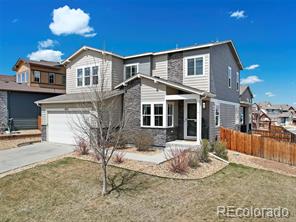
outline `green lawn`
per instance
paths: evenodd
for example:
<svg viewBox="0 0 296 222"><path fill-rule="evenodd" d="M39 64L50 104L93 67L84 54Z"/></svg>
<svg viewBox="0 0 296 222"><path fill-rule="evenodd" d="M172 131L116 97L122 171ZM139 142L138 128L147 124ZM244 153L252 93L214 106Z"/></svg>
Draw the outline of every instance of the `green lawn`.
<svg viewBox="0 0 296 222"><path fill-rule="evenodd" d="M142 174L138 174L110 167L110 173L115 181L114 191L105 198L101 198L99 179L100 172L98 164L70 158L66 158L55 162L28 170L0 179L0 221L112 221L217 221L216 210L217 205L233 205L239 207L249 206L262 207L276 207L280 206L289 208L291 215L288 221L296 221L296 179L265 171L245 167L238 165L230 165L218 173L206 179L189 181L158 178ZM220 218L220 222L226 219ZM229 221L236 221L234 218Z"/></svg>

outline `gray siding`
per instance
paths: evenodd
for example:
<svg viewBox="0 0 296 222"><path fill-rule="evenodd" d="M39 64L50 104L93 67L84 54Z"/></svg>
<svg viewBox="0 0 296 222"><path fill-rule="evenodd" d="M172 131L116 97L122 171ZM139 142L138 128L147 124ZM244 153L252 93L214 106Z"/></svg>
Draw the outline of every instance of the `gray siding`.
<svg viewBox="0 0 296 222"><path fill-rule="evenodd" d="M239 103L239 90L236 89L236 72L239 72L239 68L236 62L228 45L224 44L225 45L221 45L212 47L210 51L211 55L210 61L211 67L211 79L210 84L211 92L216 94L216 99ZM228 88L228 66L231 66L232 70L232 88Z"/></svg>
<svg viewBox="0 0 296 222"><path fill-rule="evenodd" d="M5 129L7 127L8 115L7 98L7 92L5 91L0 91L0 131Z"/></svg>
<svg viewBox="0 0 296 222"><path fill-rule="evenodd" d="M151 57L149 56L143 56L145 57L134 58L125 60L124 63L125 64L129 64L138 63L139 67L138 65L139 70L138 71L139 73L151 76Z"/></svg>
<svg viewBox="0 0 296 222"><path fill-rule="evenodd" d="M123 60L119 58L115 57L112 57L112 89L123 81L124 76L123 69Z"/></svg>
<svg viewBox="0 0 296 222"><path fill-rule="evenodd" d="M182 84L183 82L183 52L176 52L178 53L173 53L168 55L168 80L174 81Z"/></svg>
<svg viewBox="0 0 296 222"><path fill-rule="evenodd" d="M150 80L144 79L142 79L141 84L141 101L144 102L164 102L165 100L166 90L166 86L165 86L162 84L157 84Z"/></svg>
<svg viewBox="0 0 296 222"><path fill-rule="evenodd" d="M168 56L166 53L165 55L161 55L153 56L152 67L152 76L156 76L161 78L166 79L168 78Z"/></svg>
<svg viewBox="0 0 296 222"><path fill-rule="evenodd" d="M249 102L251 101L252 97L251 93L250 92L248 88L247 91L246 89L240 97L240 101Z"/></svg>
<svg viewBox="0 0 296 222"><path fill-rule="evenodd" d="M183 56L184 57L183 64L183 84L188 86L195 87L195 88L207 91L209 91L209 87L210 71L210 53L209 49L197 49L199 50L184 51ZM197 55L204 56L204 75L196 76L186 76L186 57L197 56L199 56Z"/></svg>

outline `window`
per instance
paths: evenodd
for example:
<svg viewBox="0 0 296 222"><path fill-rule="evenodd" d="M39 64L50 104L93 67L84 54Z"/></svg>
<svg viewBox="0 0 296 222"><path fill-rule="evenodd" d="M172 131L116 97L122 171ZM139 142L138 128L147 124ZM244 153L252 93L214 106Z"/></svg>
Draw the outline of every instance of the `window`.
<svg viewBox="0 0 296 222"><path fill-rule="evenodd" d="M22 83L25 82L25 75L24 71L21 75L21 81Z"/></svg>
<svg viewBox="0 0 296 222"><path fill-rule="evenodd" d="M235 124L240 124L240 107L239 106L235 106Z"/></svg>
<svg viewBox="0 0 296 222"><path fill-rule="evenodd" d="M40 82L40 71L34 71L33 76L34 74L34 82Z"/></svg>
<svg viewBox="0 0 296 222"><path fill-rule="evenodd" d="M90 75L90 67L86 67L85 69L84 67L84 84L85 86L89 86L90 84L90 78L91 80Z"/></svg>
<svg viewBox="0 0 296 222"><path fill-rule="evenodd" d="M193 58L188 58L187 61L187 76L201 75L205 74L203 72L203 57L197 57Z"/></svg>
<svg viewBox="0 0 296 222"><path fill-rule="evenodd" d="M229 65L228 68L228 87L231 88L231 87L232 83L231 85L232 79L232 69Z"/></svg>
<svg viewBox="0 0 296 222"><path fill-rule="evenodd" d="M174 115L174 104L170 103L168 103L167 110L167 123L168 127L172 127L173 126L174 118L173 119Z"/></svg>
<svg viewBox="0 0 296 222"><path fill-rule="evenodd" d="M163 104L155 104L154 107L154 126L163 126Z"/></svg>
<svg viewBox="0 0 296 222"><path fill-rule="evenodd" d="M215 104L215 126L218 126L216 127L220 126L220 104Z"/></svg>
<svg viewBox="0 0 296 222"><path fill-rule="evenodd" d="M92 69L92 83L93 85L97 85L98 83L98 66L93 66Z"/></svg>
<svg viewBox="0 0 296 222"><path fill-rule="evenodd" d="M16 75L16 82L19 83L20 82L19 77L21 75L17 74Z"/></svg>
<svg viewBox="0 0 296 222"><path fill-rule="evenodd" d="M130 65L125 65L125 79L127 79L137 74L138 72L138 64L128 64Z"/></svg>
<svg viewBox="0 0 296 222"><path fill-rule="evenodd" d="M50 84L54 84L55 82L55 74L53 73L49 73L48 78L48 83Z"/></svg>
<svg viewBox="0 0 296 222"><path fill-rule="evenodd" d="M145 126L150 126L151 124L151 104L143 104L142 107L142 125Z"/></svg>
<svg viewBox="0 0 296 222"><path fill-rule="evenodd" d="M240 77L239 72L236 72L236 90L239 91L240 87L239 88L240 84Z"/></svg>
<svg viewBox="0 0 296 222"><path fill-rule="evenodd" d="M82 86L83 84L83 69L77 69L77 86Z"/></svg>

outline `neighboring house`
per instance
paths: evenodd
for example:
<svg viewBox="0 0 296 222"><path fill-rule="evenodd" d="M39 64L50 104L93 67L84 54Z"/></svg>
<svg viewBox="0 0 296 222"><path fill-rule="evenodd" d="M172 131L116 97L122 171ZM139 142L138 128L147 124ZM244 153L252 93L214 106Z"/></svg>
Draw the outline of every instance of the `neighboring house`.
<svg viewBox="0 0 296 222"><path fill-rule="evenodd" d="M242 85L244 86L240 86L240 116L241 132L247 132L251 131L252 127L252 106L253 94L249 86Z"/></svg>
<svg viewBox="0 0 296 222"><path fill-rule="evenodd" d="M252 106L252 129L257 130L265 130L269 131L271 127L272 122L270 117L262 110L258 104L254 103Z"/></svg>
<svg viewBox="0 0 296 222"><path fill-rule="evenodd" d="M122 56L109 52L89 47L83 47L77 51L63 62L66 68L67 79L66 84L66 94L36 102L42 109L42 138L46 141L75 144L75 134L68 123L81 113L77 109L91 86L100 84L102 69L106 70L105 81L105 91L112 91L113 95L121 98L116 111L119 117L124 112L133 111L133 120L127 125L130 130L147 132L153 136L153 144L157 146L165 146L167 142L177 140L194 140L198 145L203 137L214 141L219 134L219 127L225 127L239 130L240 124L239 118L240 96L240 72L243 68L236 50L232 41L224 41L164 51L147 53L129 56Z"/></svg>
<svg viewBox="0 0 296 222"><path fill-rule="evenodd" d="M12 69L16 72L16 76L12 76L4 75L0 76L0 130L5 130L8 126L9 119L12 119L13 123L13 130L30 129L36 129L38 116L41 114L40 108L36 106L35 101L59 95L65 93L65 69L63 65L54 62L38 61L32 61L24 59L19 59Z"/></svg>
<svg viewBox="0 0 296 222"><path fill-rule="evenodd" d="M16 73L16 82L19 83L25 84L31 87L48 88L52 89L65 90L66 83L65 68L62 64L56 62L42 61L36 61L24 59L18 59L16 63L13 67L13 69Z"/></svg>
<svg viewBox="0 0 296 222"><path fill-rule="evenodd" d="M273 104L266 102L262 103L258 103L258 105L263 112L266 113L271 120L273 125L275 125L286 126L295 124L296 116L296 111L294 107L290 105L286 104Z"/></svg>

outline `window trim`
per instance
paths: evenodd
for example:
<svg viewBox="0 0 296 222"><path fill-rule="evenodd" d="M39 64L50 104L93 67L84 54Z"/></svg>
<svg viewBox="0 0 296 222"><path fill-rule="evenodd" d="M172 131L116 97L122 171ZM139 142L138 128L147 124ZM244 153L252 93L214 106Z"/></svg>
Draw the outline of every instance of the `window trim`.
<svg viewBox="0 0 296 222"><path fill-rule="evenodd" d="M228 83L227 81L228 88L230 88L231 90L232 86L232 67L230 66L228 66L227 71L227 77Z"/></svg>
<svg viewBox="0 0 296 222"><path fill-rule="evenodd" d="M214 112L215 110L214 114L215 126L216 128L221 126L221 108L220 103L215 103L215 108ZM218 118L219 116L218 125L217 125L216 119L217 115L216 111L218 107L219 113Z"/></svg>
<svg viewBox="0 0 296 222"><path fill-rule="evenodd" d="M37 70L35 70L33 71L34 83L40 83L41 81L41 72ZM35 72L38 72L39 74L39 81L36 81L35 78Z"/></svg>
<svg viewBox="0 0 296 222"><path fill-rule="evenodd" d="M205 72L205 58L206 54L202 55L197 55L184 57L183 64L184 62L185 68L185 76L189 78L196 77L202 77L206 75ZM188 75L188 59L196 59L198 58L202 58L203 60L203 74L201 75Z"/></svg>
<svg viewBox="0 0 296 222"><path fill-rule="evenodd" d="M126 77L126 67L135 66L136 66L137 70L135 76L138 72L139 74L139 63L132 63L128 64L125 64L124 67L124 80L128 79Z"/></svg>
<svg viewBox="0 0 296 222"><path fill-rule="evenodd" d="M174 127L174 113L175 115L174 110L174 103L172 102L168 102L167 105L167 112L166 110L167 116L166 114L167 122L167 127L170 128ZM169 116L173 117L172 118L172 125L169 125L168 122L169 122L168 119ZM172 107L172 114L169 114L168 111L169 109L168 108L170 104Z"/></svg>
<svg viewBox="0 0 296 222"><path fill-rule="evenodd" d="M141 102L141 117L140 115L141 121L141 128L172 128L165 125L165 118L167 118L166 112L167 112L166 106L165 102ZM163 109L163 115L162 113L163 119L163 125L161 126L155 126L155 122L154 107L156 105L162 105ZM151 105L151 119L150 126L143 125L143 105L145 105L146 104Z"/></svg>
<svg viewBox="0 0 296 222"><path fill-rule="evenodd" d="M94 64L90 65L78 66L75 68L76 73L75 71L75 76L76 88L80 88L87 87L97 86L99 83L100 71L100 65L98 64ZM92 76L93 78L92 68L96 66L98 66L98 84L94 85L93 86ZM85 68L90 68L90 85L85 85L85 79L84 81L85 75L85 71L84 73ZM82 69L82 85L80 86L78 86L77 75L77 71L78 69Z"/></svg>
<svg viewBox="0 0 296 222"><path fill-rule="evenodd" d="M236 75L236 83L237 91L241 90L240 89L240 74L237 70Z"/></svg>
<svg viewBox="0 0 296 222"><path fill-rule="evenodd" d="M53 72L49 73L48 74L48 84L53 85L56 83L56 77L55 73L51 73ZM50 83L50 76L53 75L53 83Z"/></svg>

